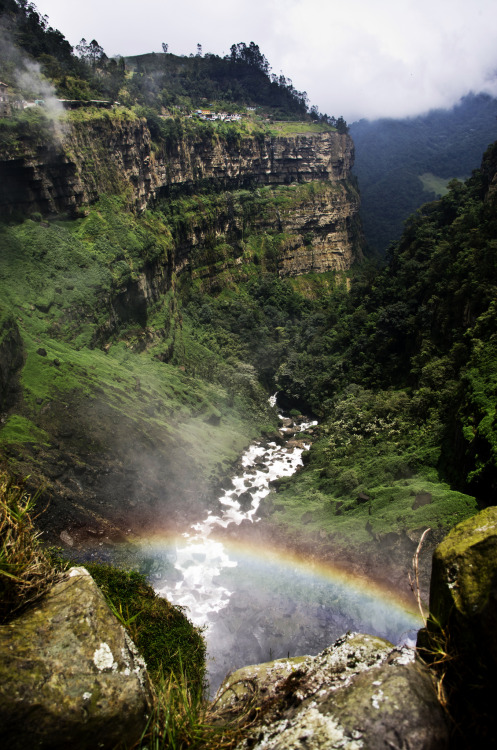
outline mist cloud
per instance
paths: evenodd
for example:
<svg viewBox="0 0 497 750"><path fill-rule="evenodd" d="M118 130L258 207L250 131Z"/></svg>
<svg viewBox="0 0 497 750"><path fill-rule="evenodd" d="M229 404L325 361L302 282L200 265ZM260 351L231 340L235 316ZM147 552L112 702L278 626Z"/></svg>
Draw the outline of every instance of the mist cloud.
<svg viewBox="0 0 497 750"><path fill-rule="evenodd" d="M47 116L55 118L63 112L63 107L57 97L54 87L43 75L39 64L35 61L28 59L14 43L8 33L0 29L0 60L8 75L0 74L0 78L5 77L9 79L6 83L11 83L14 88L10 93L27 101L38 100L44 100L44 111Z"/></svg>
<svg viewBox="0 0 497 750"><path fill-rule="evenodd" d="M311 102L330 114L342 115L349 121L365 117L416 115L431 108L451 106L469 91L497 94L497 46L495 42L496 0L423 0L339 0L214 0L210 3L198 0L182 5L173 0L121 0L118 8L109 0L86 0L84 14L79 13L80 4L75 0L39 0L40 12L48 14L51 25L61 30L74 46L83 37L98 40L108 54L129 55L161 50L161 42L169 43L169 52L177 54L196 53L196 43L201 43L204 52L227 54L232 43L255 41L269 60L275 73L282 71L291 78L295 87L308 92Z"/></svg>

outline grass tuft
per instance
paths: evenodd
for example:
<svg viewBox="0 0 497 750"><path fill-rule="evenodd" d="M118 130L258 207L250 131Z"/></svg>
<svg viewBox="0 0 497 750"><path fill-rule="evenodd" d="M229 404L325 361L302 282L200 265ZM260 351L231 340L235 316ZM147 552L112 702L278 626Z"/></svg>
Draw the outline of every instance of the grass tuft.
<svg viewBox="0 0 497 750"><path fill-rule="evenodd" d="M43 594L54 581L57 575L47 555L42 548L39 541L39 533L35 530L31 516L36 498L27 494L21 483L17 483L4 472L0 472L0 622L5 623L18 614L23 608Z"/></svg>

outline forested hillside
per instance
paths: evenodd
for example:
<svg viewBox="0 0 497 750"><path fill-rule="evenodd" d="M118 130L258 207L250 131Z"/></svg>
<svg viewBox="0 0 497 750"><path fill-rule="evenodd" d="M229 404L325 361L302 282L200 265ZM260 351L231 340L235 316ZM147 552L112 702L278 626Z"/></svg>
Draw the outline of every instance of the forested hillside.
<svg viewBox="0 0 497 750"><path fill-rule="evenodd" d="M362 120L351 125L351 132L356 145L355 172L358 176L362 199L362 218L367 242L371 253L384 256L390 243L399 240L406 218L423 204L446 193L448 180L455 178L466 180L480 160L484 151L497 137L497 100L485 94L469 94L450 110L434 110L424 115L403 120L383 119L372 121Z"/></svg>
<svg viewBox="0 0 497 750"><path fill-rule="evenodd" d="M40 13L35 5L24 0L0 0L1 37L0 80L9 85L15 94L36 98L47 97L47 87L53 86L52 95L73 100L118 100L127 106L144 106L157 115L190 114L196 108L220 107L231 112L242 111L249 105L274 119L320 121L338 126L342 133L347 129L343 119L320 114L316 106L311 108L306 92L296 90L290 78L272 73L269 62L256 44L241 42L231 45L230 54L223 57L208 52L204 55L199 44L195 55L179 56L169 53L167 44L163 43L163 52L124 58L109 58L97 40L82 39L74 51L62 34L50 26L48 18ZM27 59L35 59L46 81L41 81L26 64Z"/></svg>

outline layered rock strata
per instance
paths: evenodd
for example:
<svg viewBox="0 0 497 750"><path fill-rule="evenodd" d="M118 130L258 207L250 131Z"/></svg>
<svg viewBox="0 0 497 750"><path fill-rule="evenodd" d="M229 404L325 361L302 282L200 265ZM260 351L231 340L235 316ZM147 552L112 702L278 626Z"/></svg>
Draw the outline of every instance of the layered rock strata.
<svg viewBox="0 0 497 750"><path fill-rule="evenodd" d="M330 187L311 205L296 206L290 217L275 217L271 229L279 228L292 235L280 261L279 270L282 275L348 269L359 252L360 239L357 226L358 197L349 182L354 153L350 136L335 132L279 137L245 137L234 143L215 138L204 140L179 139L166 153L155 152L146 122L137 118L122 119L110 115L68 124L54 133L51 142L45 145L26 147L24 154L12 154L0 160L0 216L27 215L38 212L44 215L74 211L97 200L102 193L126 194L136 210L143 210L157 199L201 188L216 192L315 182L325 183ZM195 236L184 238L188 248L195 246ZM179 265L185 260L180 252ZM218 232L227 231L220 226Z"/></svg>
<svg viewBox="0 0 497 750"><path fill-rule="evenodd" d="M144 122L138 119L130 120L95 119L89 122L66 124L53 131L50 140L43 145L27 146L22 154L15 154L0 160L0 216L20 215L24 216L37 212L47 215L62 212L70 212L83 205L94 202L103 193L114 193L132 188L132 201L137 208L144 208L154 189L156 178L151 168L151 145L150 134Z"/></svg>
<svg viewBox="0 0 497 750"><path fill-rule="evenodd" d="M189 143L181 140L167 158L158 160L156 168L159 185L164 188L177 185L193 186L202 181L208 181L228 189L261 185L276 185L324 180L333 182L348 179L353 163L353 143L349 136L333 132L285 137L243 138L237 145L229 146L224 142L217 140L195 144L193 148Z"/></svg>

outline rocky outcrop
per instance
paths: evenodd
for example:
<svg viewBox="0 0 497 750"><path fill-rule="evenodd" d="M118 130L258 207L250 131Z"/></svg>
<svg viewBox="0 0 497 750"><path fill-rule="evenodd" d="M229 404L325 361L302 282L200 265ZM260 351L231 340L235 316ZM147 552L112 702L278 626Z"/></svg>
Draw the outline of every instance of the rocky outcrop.
<svg viewBox="0 0 497 750"><path fill-rule="evenodd" d="M414 651L407 649L398 650L382 639L366 635L348 634L317 656L276 661L239 670L228 677L219 690L215 705L220 721L253 721L238 745L238 750L329 750L336 748L379 750L395 747L408 747L412 750L441 750L448 746L448 731L443 712L437 700L433 682L428 670L414 658Z"/></svg>
<svg viewBox="0 0 497 750"><path fill-rule="evenodd" d="M145 728L152 705L153 693L144 662L122 627L111 613L99 589L84 568L72 568L64 579L54 585L39 603L25 614L0 628L0 730L4 746L14 750L29 747L57 749L68 748L85 750L90 747L114 748L124 740L130 747L138 740Z"/></svg>
<svg viewBox="0 0 497 750"><path fill-rule="evenodd" d="M8 402L15 388L16 375L23 362L23 351L22 342L17 324L11 315L4 314L0 307L0 411Z"/></svg>
<svg viewBox="0 0 497 750"><path fill-rule="evenodd" d="M490 747L497 732L497 718L495 712L494 686L497 667L497 646L495 636L497 629L497 507L490 507L454 527L434 552L430 593L430 614L426 630L420 632L417 645L426 661L436 663L443 679L450 712L456 720L455 731L455 747Z"/></svg>
<svg viewBox="0 0 497 750"><path fill-rule="evenodd" d="M348 136L335 132L281 137L244 138L232 146L220 139L192 144L181 140L166 158L157 161L158 184L164 189L173 186L193 187L200 182L224 189L228 189L319 181L336 182L349 179L354 155L352 139Z"/></svg>

